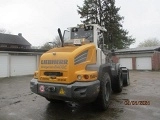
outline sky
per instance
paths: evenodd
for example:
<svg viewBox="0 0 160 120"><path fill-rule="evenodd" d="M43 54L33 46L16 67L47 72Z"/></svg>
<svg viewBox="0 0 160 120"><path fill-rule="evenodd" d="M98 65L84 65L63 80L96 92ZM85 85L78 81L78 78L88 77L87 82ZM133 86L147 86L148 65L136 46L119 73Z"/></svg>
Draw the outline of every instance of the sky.
<svg viewBox="0 0 160 120"><path fill-rule="evenodd" d="M11 34L17 35L18 33L22 33L22 36L27 40L34 46L40 46L47 42L53 41L56 36L58 35L57 30L60 27L62 31L69 27L75 26L81 23L80 15L78 15L77 10L77 5L82 6L84 0L0 0L0 27L7 30L11 32ZM116 0L116 6L121 8L119 14L124 17L123 24L123 28L129 31L129 35L132 35L137 41L129 47L133 48L138 46L137 45L141 42L147 39L152 38L156 38L160 40L160 33L159 35L160 29L160 6L159 8L160 0Z"/></svg>

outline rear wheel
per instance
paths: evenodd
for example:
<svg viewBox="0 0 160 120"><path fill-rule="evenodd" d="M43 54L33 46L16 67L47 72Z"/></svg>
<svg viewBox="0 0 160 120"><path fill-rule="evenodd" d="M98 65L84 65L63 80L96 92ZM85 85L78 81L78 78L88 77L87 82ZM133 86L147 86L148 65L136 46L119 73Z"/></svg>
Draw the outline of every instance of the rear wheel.
<svg viewBox="0 0 160 120"><path fill-rule="evenodd" d="M123 85L122 71L123 70L119 69L117 77L114 77L112 81L112 91L116 93L120 93L122 91Z"/></svg>
<svg viewBox="0 0 160 120"><path fill-rule="evenodd" d="M108 73L103 73L101 77L99 78L100 82L100 91L96 101L95 102L97 106L100 110L105 110L109 107L109 103L111 92L111 86L110 77Z"/></svg>
<svg viewBox="0 0 160 120"><path fill-rule="evenodd" d="M128 69L126 74L125 72L123 75L123 85L126 86L130 85L129 73Z"/></svg>

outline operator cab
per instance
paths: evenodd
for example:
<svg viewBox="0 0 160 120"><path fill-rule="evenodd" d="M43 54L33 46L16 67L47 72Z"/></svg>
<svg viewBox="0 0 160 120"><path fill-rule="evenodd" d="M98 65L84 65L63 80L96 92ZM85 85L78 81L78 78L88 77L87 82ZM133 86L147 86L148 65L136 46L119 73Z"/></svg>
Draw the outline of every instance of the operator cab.
<svg viewBox="0 0 160 120"><path fill-rule="evenodd" d="M104 42L103 33L104 32L108 31L104 28L96 24L88 24L90 25L80 24L82 25L77 25L77 27L72 27L68 29L70 30L65 30L63 35L64 45L70 44L79 45L90 43L95 43L96 47L99 48L102 46L103 46Z"/></svg>
<svg viewBox="0 0 160 120"><path fill-rule="evenodd" d="M93 42L93 26L80 26L78 29L77 27L73 28L75 27L71 28L71 39L80 39L84 38L90 40L88 41Z"/></svg>

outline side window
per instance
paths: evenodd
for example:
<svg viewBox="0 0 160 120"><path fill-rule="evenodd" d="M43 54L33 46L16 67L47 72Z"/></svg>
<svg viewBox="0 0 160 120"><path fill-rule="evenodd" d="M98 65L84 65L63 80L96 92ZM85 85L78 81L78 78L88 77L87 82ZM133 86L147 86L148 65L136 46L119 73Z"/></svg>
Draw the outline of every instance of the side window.
<svg viewBox="0 0 160 120"><path fill-rule="evenodd" d="M63 40L66 41L70 39L70 31L66 30L65 30L63 34Z"/></svg>

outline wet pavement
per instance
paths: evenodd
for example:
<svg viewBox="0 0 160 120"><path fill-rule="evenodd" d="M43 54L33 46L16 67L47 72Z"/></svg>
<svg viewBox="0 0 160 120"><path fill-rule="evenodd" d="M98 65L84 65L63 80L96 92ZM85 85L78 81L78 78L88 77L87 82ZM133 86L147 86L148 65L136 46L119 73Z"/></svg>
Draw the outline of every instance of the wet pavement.
<svg viewBox="0 0 160 120"><path fill-rule="evenodd" d="M133 70L130 74L131 85L127 87L124 87L122 93L116 94L112 94L110 106L108 110L104 112L101 112L96 109L93 104L79 105L75 107L69 104L65 103L50 104L46 99L31 92L29 83L32 76L13 77L9 78L1 78L0 81L0 120L130 120L160 120L160 72L139 71L139 72Z"/></svg>

